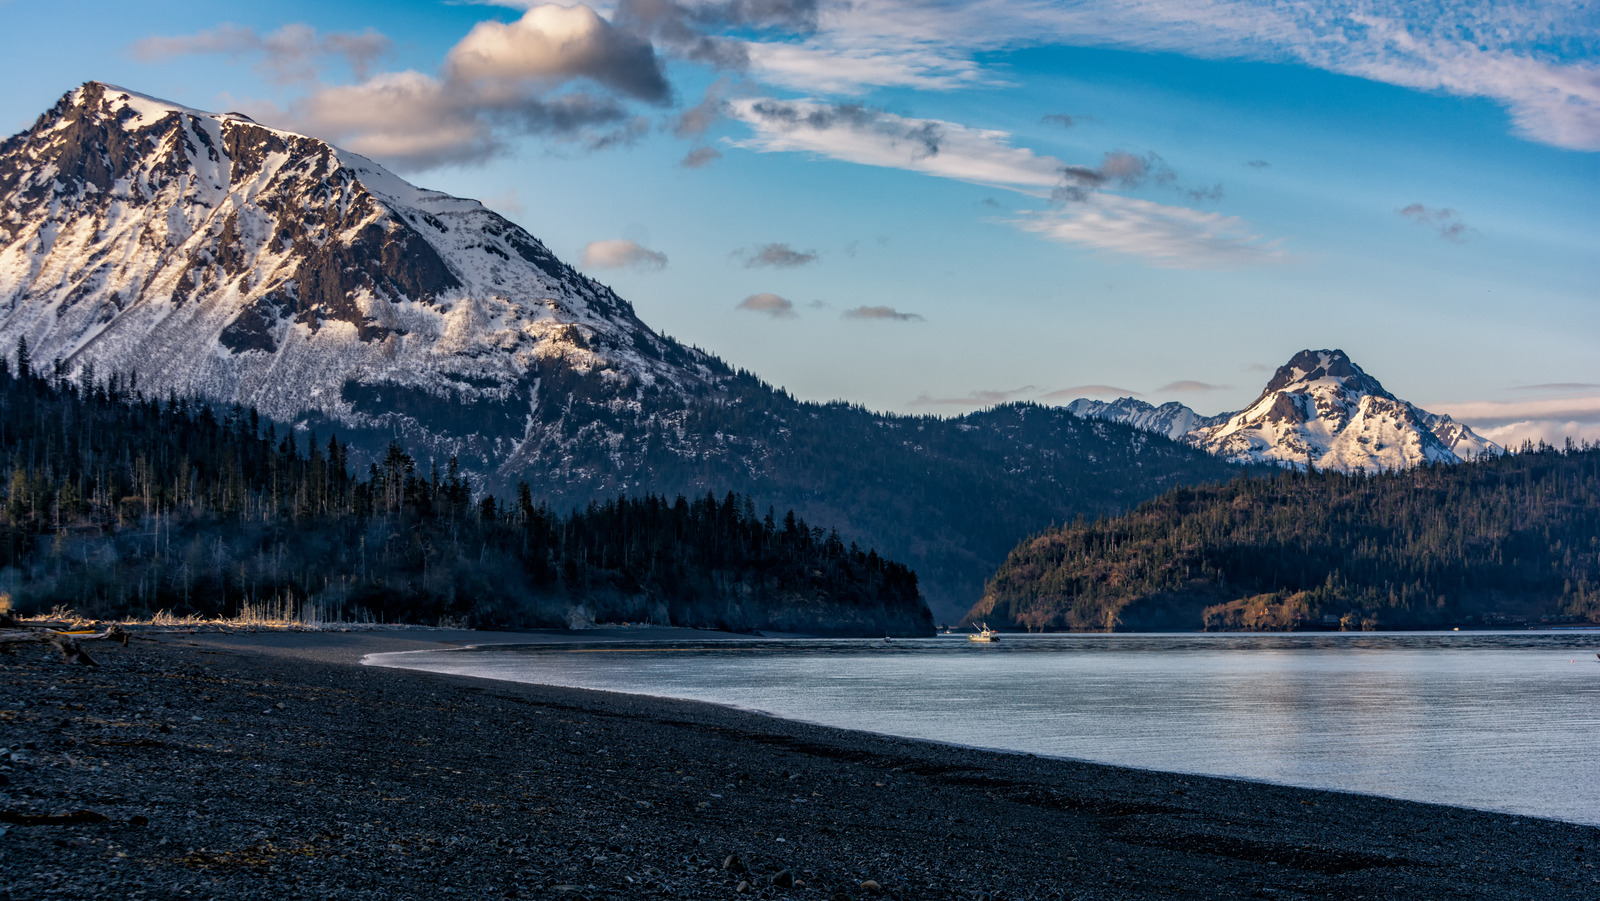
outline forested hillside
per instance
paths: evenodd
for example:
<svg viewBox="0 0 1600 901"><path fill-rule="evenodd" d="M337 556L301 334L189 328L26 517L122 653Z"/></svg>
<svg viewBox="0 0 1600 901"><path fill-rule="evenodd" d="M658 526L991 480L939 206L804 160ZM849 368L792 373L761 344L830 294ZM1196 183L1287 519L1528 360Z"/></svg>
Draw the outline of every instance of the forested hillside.
<svg viewBox="0 0 1600 901"><path fill-rule="evenodd" d="M1083 521L1020 543L996 574L968 619L1033 630L1392 628L1521 624L1527 622L1600 622L1600 445L1524 447L1516 453L1455 465L1438 464L1379 474L1286 471L1210 487L1176 489L1122 517Z"/></svg>
<svg viewBox="0 0 1600 901"><path fill-rule="evenodd" d="M147 399L116 376L99 383L91 370L76 384L47 379L34 372L22 347L14 370L0 365L0 469L6 489L0 519L0 587L25 609L65 605L90 616L171 612L233 615L243 606L314 607L322 616L433 623L443 618L483 626L561 625L593 619L850 634L929 634L933 625L911 570L793 517L759 513L747 497L621 497L564 514L534 501L525 483L507 500L484 495L474 503L472 487L454 464L422 466L397 445L363 473L352 473L346 445L336 438L306 441L238 407L220 412L179 398Z"/></svg>

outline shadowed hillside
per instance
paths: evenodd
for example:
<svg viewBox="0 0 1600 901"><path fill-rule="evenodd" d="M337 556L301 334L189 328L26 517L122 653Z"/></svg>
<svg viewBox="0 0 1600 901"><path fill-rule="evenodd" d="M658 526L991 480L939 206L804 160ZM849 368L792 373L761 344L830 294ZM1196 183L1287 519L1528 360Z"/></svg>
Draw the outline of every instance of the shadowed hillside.
<svg viewBox="0 0 1600 901"><path fill-rule="evenodd" d="M1244 478L1219 486L1176 489L1124 516L1072 524L1021 542L994 577L968 619L1030 630L1156 630L1179 629L1418 628L1539 622L1600 622L1600 445L1524 447L1517 453L1454 465L1436 464L1376 475L1313 471Z"/></svg>

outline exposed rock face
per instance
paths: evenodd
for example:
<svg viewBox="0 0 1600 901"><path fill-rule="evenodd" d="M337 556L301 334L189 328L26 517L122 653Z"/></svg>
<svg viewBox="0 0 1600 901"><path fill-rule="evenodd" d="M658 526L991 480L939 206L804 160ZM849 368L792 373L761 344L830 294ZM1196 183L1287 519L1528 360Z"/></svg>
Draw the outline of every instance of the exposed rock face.
<svg viewBox="0 0 1600 901"><path fill-rule="evenodd" d="M500 458L516 453L538 402L538 373L548 363L580 374L625 400L645 385L680 393L703 390L713 376L705 358L655 334L611 290L564 265L530 234L475 202L415 188L368 160L311 138L264 127L242 116L207 114L92 81L67 95L29 130L0 144L0 348L26 337L38 362L56 361L70 374L92 364L99 373L136 372L141 388L250 404L278 419L315 417L402 434L420 443ZM478 423L469 435L405 410L431 399L442 399Z"/></svg>
<svg viewBox="0 0 1600 901"><path fill-rule="evenodd" d="M1374 471L1407 467L1426 462L1456 462L1502 449L1444 415L1432 414L1395 397L1339 350L1304 350L1278 369L1258 399L1243 411L1204 418L1182 404L1170 403L1157 407L1129 397L1108 403L1079 399L1066 407L1076 415L1122 422L1186 442L1233 462Z"/></svg>

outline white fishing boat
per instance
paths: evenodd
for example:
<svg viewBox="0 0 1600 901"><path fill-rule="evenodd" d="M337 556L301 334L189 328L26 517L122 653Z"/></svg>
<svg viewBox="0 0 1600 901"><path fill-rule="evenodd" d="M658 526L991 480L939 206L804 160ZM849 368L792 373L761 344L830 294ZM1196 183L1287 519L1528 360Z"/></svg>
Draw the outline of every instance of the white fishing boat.
<svg viewBox="0 0 1600 901"><path fill-rule="evenodd" d="M998 641L1000 637L999 633L990 629L985 622L980 631L968 635L969 641L986 643Z"/></svg>

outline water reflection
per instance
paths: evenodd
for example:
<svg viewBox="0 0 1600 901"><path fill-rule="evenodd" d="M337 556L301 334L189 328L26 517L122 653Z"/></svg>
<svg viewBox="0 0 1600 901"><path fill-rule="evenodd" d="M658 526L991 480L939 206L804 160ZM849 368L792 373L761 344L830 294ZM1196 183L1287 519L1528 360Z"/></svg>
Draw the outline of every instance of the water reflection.
<svg viewBox="0 0 1600 901"><path fill-rule="evenodd" d="M1509 633L1009 636L996 645L976 645L959 636L925 640L692 642L657 645L509 646L377 656L370 661L438 672L711 701L844 728L1159 769L1241 777L1600 823L1600 674L1597 632Z"/></svg>

